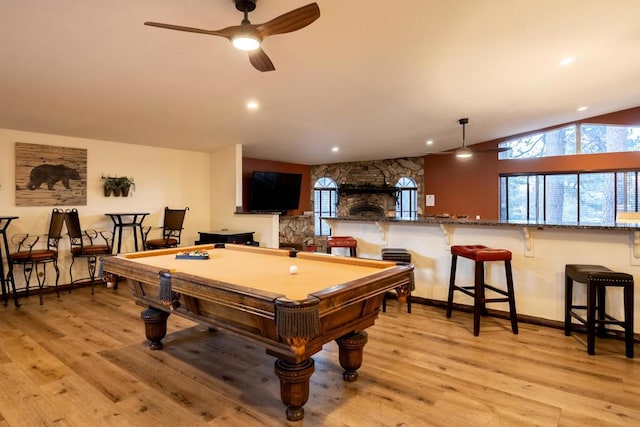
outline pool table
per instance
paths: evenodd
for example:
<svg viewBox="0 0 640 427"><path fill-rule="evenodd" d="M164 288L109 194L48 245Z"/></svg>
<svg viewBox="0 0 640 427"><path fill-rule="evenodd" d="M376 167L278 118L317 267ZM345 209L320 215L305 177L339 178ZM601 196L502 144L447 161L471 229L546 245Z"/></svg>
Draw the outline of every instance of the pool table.
<svg viewBox="0 0 640 427"><path fill-rule="evenodd" d="M147 308L141 314L151 349L161 349L166 332L167 317L171 314L182 316L215 328L223 328L257 342L266 348L267 353L276 357L275 372L280 381L281 398L286 407L287 419L293 421L303 419L303 407L309 397L309 380L315 369L312 355L320 351L325 343L335 340L339 347L339 360L345 381L355 381L362 362L363 348L367 341L366 327L373 326L386 292L411 287L413 269L411 265L392 262L229 244L215 244L122 254L103 259L103 271L127 280L136 303Z"/></svg>

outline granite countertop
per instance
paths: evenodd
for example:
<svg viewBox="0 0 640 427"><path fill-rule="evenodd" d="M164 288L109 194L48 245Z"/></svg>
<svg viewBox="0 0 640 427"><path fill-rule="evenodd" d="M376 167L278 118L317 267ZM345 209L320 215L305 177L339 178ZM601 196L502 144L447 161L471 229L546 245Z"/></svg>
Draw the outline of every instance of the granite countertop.
<svg viewBox="0 0 640 427"><path fill-rule="evenodd" d="M573 223L551 223L536 221L505 221L482 219L463 218L432 216L423 216L413 220L405 220L384 217L378 218L348 217L323 217L323 219L328 220L369 222L407 224L430 224L453 225L487 226L492 227L512 226L517 227L533 227L539 229L549 228L562 229L579 229L604 230L640 231L640 224L636 223L621 223L599 224Z"/></svg>

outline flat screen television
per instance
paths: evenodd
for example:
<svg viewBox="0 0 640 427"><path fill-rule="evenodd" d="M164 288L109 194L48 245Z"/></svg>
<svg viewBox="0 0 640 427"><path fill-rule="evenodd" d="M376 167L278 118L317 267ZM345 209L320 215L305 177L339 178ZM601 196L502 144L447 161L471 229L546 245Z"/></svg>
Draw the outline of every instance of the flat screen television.
<svg viewBox="0 0 640 427"><path fill-rule="evenodd" d="M288 210L294 210L299 208L299 204L302 174L261 171L254 171L250 183L249 189L250 193L249 198L249 211L254 212L284 212Z"/></svg>

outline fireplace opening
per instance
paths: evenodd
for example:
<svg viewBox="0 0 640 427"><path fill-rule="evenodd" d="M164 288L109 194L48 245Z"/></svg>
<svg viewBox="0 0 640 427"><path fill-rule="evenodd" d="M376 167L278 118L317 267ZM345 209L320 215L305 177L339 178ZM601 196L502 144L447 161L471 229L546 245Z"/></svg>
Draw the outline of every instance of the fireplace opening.
<svg viewBox="0 0 640 427"><path fill-rule="evenodd" d="M368 204L360 204L349 209L349 216L361 217L366 218L377 218L384 217L385 213L384 209L379 206Z"/></svg>

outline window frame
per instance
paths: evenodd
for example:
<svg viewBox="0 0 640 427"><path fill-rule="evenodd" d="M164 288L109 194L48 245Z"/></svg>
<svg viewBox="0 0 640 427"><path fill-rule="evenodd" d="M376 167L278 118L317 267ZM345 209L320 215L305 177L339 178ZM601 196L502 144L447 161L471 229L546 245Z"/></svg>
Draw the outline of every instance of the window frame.
<svg viewBox="0 0 640 427"><path fill-rule="evenodd" d="M412 177L402 176L398 180L395 186L399 189L396 194L395 213L396 219L405 220L412 220L417 219L418 211L418 187L416 182ZM409 208L408 212L403 209L403 201L406 195L409 200ZM409 183L412 185L407 185Z"/></svg>
<svg viewBox="0 0 640 427"><path fill-rule="evenodd" d="M640 206L639 196L640 188L640 169L608 169L601 170L522 173L505 173L499 175L499 221L523 221L546 222L549 215L547 196L549 177L553 177L565 175L576 175L575 192L576 204L575 221L563 221L559 223L609 224L615 221L615 217L618 212L639 212ZM584 208L582 204L583 196L580 194L586 191L581 185L586 175L612 174L612 194L603 193L606 200L607 196L614 206L603 205L603 210L609 208L614 216L605 222L604 218L598 223L588 222L581 219ZM509 178L526 177L527 186L526 193L526 204L523 209L527 216L523 219L512 219L509 214L513 199L509 197ZM537 188L537 193L542 192L542 197L537 197L532 201L530 196L531 192L530 185L531 179L536 180L536 186L540 185L539 181L542 181L543 189ZM531 212L542 213L542 218L538 215L532 219ZM541 199L544 206L539 206ZM622 182L623 186L618 185ZM536 206L531 207L532 203Z"/></svg>
<svg viewBox="0 0 640 427"><path fill-rule="evenodd" d="M338 187L336 182L330 177L320 177L315 183L313 187L314 196L313 201L314 231L314 236L331 236L331 228L321 217L337 217L338 191ZM328 210L322 210L322 202L325 195L328 199ZM317 207L321 207L318 211Z"/></svg>
<svg viewBox="0 0 640 427"><path fill-rule="evenodd" d="M535 145L540 141L544 144L546 136L563 130L573 133L573 140L568 142L565 140L564 145L569 147L569 151L562 153L553 152L545 153L546 144L539 151L539 155L510 157L511 150L500 152L497 159L502 161L509 160L529 159L556 156L569 156L587 154L622 153L640 150L640 126L636 125L604 123L586 121L584 122L574 122L543 130L539 130L508 139L498 143L498 148L513 148L518 146L519 142L531 138L537 138L537 142L532 143ZM619 150L615 150L591 151L585 152L586 136L589 133L584 130L589 127L605 127L605 134L609 128L624 128L630 131L637 136L630 141L638 140L638 148L634 150L633 148L626 148ZM627 135L625 141L629 141L629 135ZM604 139L605 149L608 145ZM524 142L522 146L524 153L525 149ZM529 149L533 148L533 144Z"/></svg>

